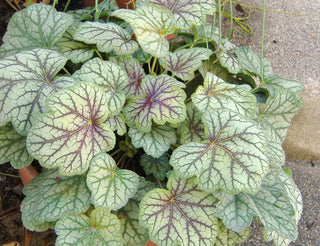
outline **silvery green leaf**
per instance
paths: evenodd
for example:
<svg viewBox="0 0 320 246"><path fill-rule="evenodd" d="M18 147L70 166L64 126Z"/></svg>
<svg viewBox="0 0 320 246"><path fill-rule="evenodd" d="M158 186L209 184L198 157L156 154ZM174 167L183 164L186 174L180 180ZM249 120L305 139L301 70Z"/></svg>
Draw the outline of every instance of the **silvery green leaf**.
<svg viewBox="0 0 320 246"><path fill-rule="evenodd" d="M55 46L58 47L60 52L74 63L79 63L84 62L88 60L93 57L94 51L94 47L93 46L80 41L78 41L73 38L75 31L77 27L74 23L74 25L70 26L64 33L62 37L56 42Z"/></svg>
<svg viewBox="0 0 320 246"><path fill-rule="evenodd" d="M229 41L227 39L223 39L221 43L221 51L217 53L217 59L218 57L220 63L223 67L227 68L230 73L235 74L239 73L241 70L241 66L238 61L237 58L234 53L237 48L237 46L233 44Z"/></svg>
<svg viewBox="0 0 320 246"><path fill-rule="evenodd" d="M122 114L118 114L120 115L111 116L106 119L105 124L113 131L117 131L117 134L121 136L125 134L127 130L126 127L124 116Z"/></svg>
<svg viewBox="0 0 320 246"><path fill-rule="evenodd" d="M142 80L141 87L143 95L131 98L124 109L124 113L127 118L127 124L132 127L135 127L141 131L147 132L151 130L152 122L153 121L158 124L162 125L166 123L181 123L185 118L186 111L184 102L186 95L184 91L179 87L184 87L184 84L169 76L163 75L153 76L149 75Z"/></svg>
<svg viewBox="0 0 320 246"><path fill-rule="evenodd" d="M141 156L140 163L143 168L143 169L147 176L152 174L153 176L161 181L165 179L166 177L167 172L170 170L169 160L166 155L162 155L161 157L157 158L153 158L152 156L145 154L144 154Z"/></svg>
<svg viewBox="0 0 320 246"><path fill-rule="evenodd" d="M213 15L216 10L216 4L214 0L182 0L178 1L174 0L149 0L149 2L165 7L171 11L174 15L177 26L183 29L190 29L193 25L197 26L201 25L205 23L207 14Z"/></svg>
<svg viewBox="0 0 320 246"><path fill-rule="evenodd" d="M95 84L80 83L76 86L66 89L61 90L50 97L48 101L49 112L41 115L31 129L27 137L27 149L30 154L39 161L42 166L50 168L59 168L60 173L70 176L84 173L89 167L89 162L95 154L113 149L115 142L115 135L107 125L105 121L108 116L108 109L104 91Z"/></svg>
<svg viewBox="0 0 320 246"><path fill-rule="evenodd" d="M52 170L43 170L40 175L35 178L24 187L23 192L26 196L23 201L21 207L23 221L26 226L30 225L31 221L31 226L30 230L35 229L36 231L38 227L32 228L32 224L36 226L50 222L54 222L67 215L80 213L87 211L90 205L90 192L86 186L85 177L83 176L63 177L54 169Z"/></svg>
<svg viewBox="0 0 320 246"><path fill-rule="evenodd" d="M120 223L118 219L115 215L111 214L107 208L98 207L90 213L89 217L83 213L79 214L69 215L64 217L57 222L55 227L55 231L58 236L56 242L56 246L65 246L69 245L71 246L75 245L82 246L121 246L123 241L120 232Z"/></svg>
<svg viewBox="0 0 320 246"><path fill-rule="evenodd" d="M249 47L242 47L235 50L235 51L237 58L238 61L241 67L246 71L250 73L259 76L261 80L262 78L262 71L263 73L264 78L266 78L274 75L271 65L270 61L268 59L264 58L263 59L263 67L261 67L261 59L260 55L255 54ZM261 82L264 83L264 81Z"/></svg>
<svg viewBox="0 0 320 246"><path fill-rule="evenodd" d="M286 189L282 180L281 180L271 171L265 178L262 184L261 189L258 193L251 195L245 193L241 193L235 196L225 195L217 205L217 213L227 227L239 233L249 226L254 216L258 216L261 222L268 231L275 232L283 238L291 240L295 240L297 236L297 228L296 221L294 217L295 213L293 206L291 204L291 200L288 196Z"/></svg>
<svg viewBox="0 0 320 246"><path fill-rule="evenodd" d="M169 52L168 56L164 57L159 60L162 67L170 71L177 77L183 80L191 80L194 76L194 71L200 68L202 64L202 60L208 60L212 51L208 49L196 47L191 49L183 49L173 53Z"/></svg>
<svg viewBox="0 0 320 246"><path fill-rule="evenodd" d="M163 57L167 55L169 51L169 43L164 36L174 33L175 29L174 20L173 22L174 17L170 10L162 6L147 3L140 7L135 10L120 9L112 13L112 15L119 18L124 20L130 24L136 36L139 43L144 51L156 57Z"/></svg>
<svg viewBox="0 0 320 246"><path fill-rule="evenodd" d="M5 164L3 163L9 162L15 169L21 168L28 165L32 162L33 158L29 155L26 149L26 137L19 134L14 130L11 124L7 124L7 125L0 127L0 164Z"/></svg>
<svg viewBox="0 0 320 246"><path fill-rule="evenodd" d="M288 78L283 78L279 76L275 75L268 77L264 84L268 90L268 91L272 97L276 95L276 91L280 89L289 90L297 94L302 91L304 86L303 85L302 83L295 80L287 79Z"/></svg>
<svg viewBox="0 0 320 246"><path fill-rule="evenodd" d="M105 96L108 102L107 103L108 108L111 115L115 115L119 114L125 102L125 95L123 91L122 91L124 87L128 85L128 78L125 72L121 68L121 67L109 61L104 61L98 58L94 58L82 65L81 69L76 71L73 75L73 79L83 82L93 82L103 88L105 92Z"/></svg>
<svg viewBox="0 0 320 246"><path fill-rule="evenodd" d="M219 219L219 232L217 237L215 243L216 246L231 246L244 242L250 235L250 228L247 228L243 231L238 233L232 230L226 228L224 224Z"/></svg>
<svg viewBox="0 0 320 246"><path fill-rule="evenodd" d="M269 125L270 128L274 128L276 136L279 140L279 141L283 142L285 138L292 119L301 108L302 108L303 104L302 100L299 95L298 95L293 92L286 90L279 89L276 92L275 96L270 96L267 100L265 105L260 105L258 114L259 118L259 121L263 121L263 124Z"/></svg>
<svg viewBox="0 0 320 246"><path fill-rule="evenodd" d="M167 187L168 190L159 188L149 191L141 201L140 206L139 220L140 224L148 229L151 240L160 246L165 245L170 245L174 246L181 245L213 245L218 232L218 221L216 215L215 208L216 198L210 194L198 189L194 179L180 179L173 173L168 180Z"/></svg>
<svg viewBox="0 0 320 246"><path fill-rule="evenodd" d="M46 98L54 92L64 87L72 85L74 81L70 78L66 77L56 77L57 73L64 67L67 59L63 56L55 51L40 49L36 49L29 51L25 51L0 60L0 125L4 125L10 121L19 134L26 135L38 115L44 111Z"/></svg>
<svg viewBox="0 0 320 246"><path fill-rule="evenodd" d="M130 199L126 206L120 209L119 211L115 212L119 219L121 227L120 230L123 237L123 245L132 246L130 245L139 246L144 246L148 240L149 236L146 229L140 226L138 219L139 211L139 204L141 200L145 195L149 191L156 188L155 184L146 180L140 176L139 181L139 187L137 192L134 197Z"/></svg>
<svg viewBox="0 0 320 246"><path fill-rule="evenodd" d="M117 62L121 67L127 74L129 81L129 82L123 89L124 93L125 93L127 98L131 98L135 96L142 95L143 93L141 88L141 84L142 80L145 76L145 73L142 67L142 66L137 59L133 58L123 58L117 61Z"/></svg>
<svg viewBox="0 0 320 246"><path fill-rule="evenodd" d="M8 25L6 33L3 38L3 44L0 48L0 57L4 57L21 52L21 51L30 50L36 48L42 48L49 49L53 47L67 29L73 22L73 18L71 16L61 12L57 12L56 9L49 5L41 4L33 4L27 8L15 13L11 18Z"/></svg>
<svg viewBox="0 0 320 246"><path fill-rule="evenodd" d="M139 148L142 147L147 154L155 158L158 158L166 152L170 148L170 144L176 143L176 134L174 129L166 125L152 125L150 132L144 132L140 131L136 128L131 127L128 133L131 139L132 143L135 148Z"/></svg>
<svg viewBox="0 0 320 246"><path fill-rule="evenodd" d="M170 162L178 176L182 178L187 178L197 176L196 182L198 183L200 189L210 192L221 189L221 190L230 194L236 194L242 191L253 193L257 192L260 188L262 180L267 173L269 165L267 156L265 155L266 145L266 141L264 134L258 126L249 120L229 110L218 109L214 111L210 111L204 115L202 119L205 126L205 133L208 139L200 143L192 142L184 144L173 151Z"/></svg>
<svg viewBox="0 0 320 246"><path fill-rule="evenodd" d="M87 175L87 184L91 192L91 198L92 202L95 207L106 207L112 210L117 210L126 205L129 199L134 196L138 188L139 181L138 176L134 171L128 170L119 169L115 161L109 154L105 153L99 153L92 158L90 162L90 167L89 171Z"/></svg>
<svg viewBox="0 0 320 246"><path fill-rule="evenodd" d="M190 103L186 105L187 111L187 115L185 120L183 121L178 129L178 132L180 136L180 142L184 144L186 143L193 142L200 142L204 140L205 138L204 129L204 125L201 120L202 115L200 111L192 104L194 103Z"/></svg>
<svg viewBox="0 0 320 246"><path fill-rule="evenodd" d="M204 85L198 87L196 91L191 97L194 104L201 112L205 112L209 110L215 110L220 108L229 109L249 118L252 118L256 113L256 100L255 96L250 92L252 88L248 85L235 85L227 83L212 73L208 72L204 80Z"/></svg>
<svg viewBox="0 0 320 246"><path fill-rule="evenodd" d="M125 30L116 24L109 22L110 23L89 22L85 22L80 24L74 34L74 39L89 44L96 44L99 51L108 53L113 50L118 55L128 55L134 52L138 48L138 44L133 40L131 40L131 35Z"/></svg>

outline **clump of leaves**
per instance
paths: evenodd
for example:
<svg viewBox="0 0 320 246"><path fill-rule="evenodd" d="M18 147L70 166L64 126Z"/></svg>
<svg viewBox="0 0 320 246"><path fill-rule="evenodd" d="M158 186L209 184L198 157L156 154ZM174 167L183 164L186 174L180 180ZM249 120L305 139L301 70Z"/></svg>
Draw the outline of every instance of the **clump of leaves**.
<svg viewBox="0 0 320 246"><path fill-rule="evenodd" d="M214 1L179 1L150 0L138 2L135 10L117 9L112 1L105 1L96 8L62 13L47 5L36 4L18 12L11 18L0 51L0 163L10 162L16 169L26 166L36 159L43 168L42 173L28 184L23 191L26 196L21 207L23 223L27 229L41 231L55 227L58 245L144 245L149 238L159 245L232 245L246 240L250 232L249 226L254 218L263 224L265 240L274 240L275 245L287 245L297 237L297 226L302 210L301 194L291 178L283 170L285 155L281 146L292 118L303 105L299 93L303 88L299 82L283 78L273 73L270 62L254 53L247 47L239 48L220 36L215 26L206 24L206 15L214 13L216 6ZM97 15L105 13L106 19L98 19Z"/></svg>

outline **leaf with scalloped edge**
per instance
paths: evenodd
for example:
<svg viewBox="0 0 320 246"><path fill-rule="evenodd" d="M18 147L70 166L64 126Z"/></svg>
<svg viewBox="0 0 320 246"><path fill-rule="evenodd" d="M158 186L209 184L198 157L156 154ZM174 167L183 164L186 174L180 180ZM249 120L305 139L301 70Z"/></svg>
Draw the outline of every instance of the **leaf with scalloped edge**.
<svg viewBox="0 0 320 246"><path fill-rule="evenodd" d="M150 132L144 132L140 131L136 128L131 127L128 133L131 139L132 144L136 148L142 147L147 154L155 158L158 158L166 152L170 148L170 144L176 143L176 134L174 129L169 126L165 125L153 125Z"/></svg>
<svg viewBox="0 0 320 246"><path fill-rule="evenodd" d="M127 98L131 98L135 96L142 95L143 93L141 88L141 84L142 80L145 76L145 73L142 67L137 59L133 58L120 58L122 59L117 59L115 62L119 65L120 65L122 69L126 72L129 80L129 82L123 89L124 93L125 93Z"/></svg>
<svg viewBox="0 0 320 246"><path fill-rule="evenodd" d="M226 39L222 39L221 46L221 51L217 53L217 59L218 57L220 63L223 67L227 68L230 73L236 74L240 72L241 70L241 66L238 61L236 56L235 55L235 51L238 47Z"/></svg>
<svg viewBox="0 0 320 246"><path fill-rule="evenodd" d="M167 55L169 51L169 43L164 36L174 33L175 29L174 20L173 22L174 17L170 10L162 6L147 3L140 7L135 10L119 9L112 13L112 16L117 17L124 20L129 23L133 30L139 43L144 51L156 57L163 57Z"/></svg>
<svg viewBox="0 0 320 246"><path fill-rule="evenodd" d="M108 53L113 50L117 55L128 55L133 53L138 47L137 41L131 40L131 35L124 29L114 23L85 22L80 24L74 34L74 39L89 44L96 44L99 51Z"/></svg>
<svg viewBox="0 0 320 246"><path fill-rule="evenodd" d="M260 104L258 115L259 119L258 120L263 122L265 125L269 125L271 128L275 129L275 133L280 141L283 142L285 138L292 119L301 108L302 108L303 104L301 97L295 93L288 90L280 89L276 91L275 96L271 96L267 99L266 104Z"/></svg>
<svg viewBox="0 0 320 246"><path fill-rule="evenodd" d="M39 4L33 4L27 8L15 13L11 18L8 25L7 30L3 38L3 44L0 48L0 57L4 57L21 52L21 51L30 50L36 48L40 48L51 49L54 45L62 36L69 26L73 23L73 19L71 16L61 12L57 12L56 9L49 5Z"/></svg>
<svg viewBox="0 0 320 246"><path fill-rule="evenodd" d="M122 90L128 83L128 78L125 72L117 65L112 62L102 60L98 58L94 58L82 65L81 69L78 70L72 75L74 79L83 82L93 82L103 88L105 92L105 96L108 102L107 104L109 111L111 115L115 115L119 114L125 102L125 95Z"/></svg>
<svg viewBox="0 0 320 246"><path fill-rule="evenodd" d="M301 193L291 177L280 169L278 168L275 172L276 175L278 179L282 182L283 182L286 192L287 195L290 200L295 212L295 216L294 216L297 226L301 217L303 208L302 196ZM264 228L263 231L264 240L269 241L273 240L275 245L278 246L286 246L290 244L291 240L281 237L276 231L270 232Z"/></svg>
<svg viewBox="0 0 320 246"><path fill-rule="evenodd" d="M121 136L125 134L127 130L126 127L124 116L122 114L118 114L120 115L111 116L106 119L105 124L113 131L117 131L117 134Z"/></svg>
<svg viewBox="0 0 320 246"><path fill-rule="evenodd" d="M74 34L75 31L77 27L76 23L75 23L67 29L64 33L62 37L56 42L55 47L59 48L59 52L60 52L74 63L79 63L84 62L88 60L93 57L95 49L94 45L90 45L80 41L78 41L73 38Z"/></svg>
<svg viewBox="0 0 320 246"><path fill-rule="evenodd" d="M165 155L160 156L159 158L155 158L149 155L145 154L143 154L140 159L140 163L143 168L144 172L147 174L145 175L150 175L152 174L153 176L161 181L165 179L166 177L167 172L170 170L169 160L167 156Z"/></svg>
<svg viewBox="0 0 320 246"><path fill-rule="evenodd" d="M229 109L249 118L251 118L256 114L256 110L257 104L255 96L250 92L252 88L248 85L235 85L227 83L212 73L208 72L204 80L204 85L198 87L195 93L193 93L191 97L194 104L201 112L205 112L209 110L215 110L220 108Z"/></svg>
<svg viewBox="0 0 320 246"><path fill-rule="evenodd" d="M175 20L177 26L183 29L189 29L193 26L198 26L204 24L206 20L206 15L213 15L216 10L216 5L214 0L178 0L180 1L174 0L149 0L149 2L168 8L174 14Z"/></svg>
<svg viewBox="0 0 320 246"><path fill-rule="evenodd" d="M173 151L170 161L170 164L181 178L187 178L197 176L196 181L201 189L210 192L220 189L230 194L236 194L242 191L253 193L257 192L260 188L262 180L267 173L268 169L268 159L265 155L265 148L266 142L263 131L257 125L245 118L231 111L223 109L217 109L217 110L205 113L202 119L205 125L205 133L209 140L199 143L193 142L184 144Z"/></svg>
<svg viewBox="0 0 320 246"><path fill-rule="evenodd" d="M143 177L139 177L139 187L137 192L134 197L130 199L126 206L122 208L118 211L114 213L119 218L121 226L120 230L123 237L123 245L132 246L132 245L137 246L144 246L149 239L149 234L148 236L147 230L140 225L138 220L139 210L139 204L141 200L145 195L149 191L157 187L156 184L149 181L146 181Z"/></svg>
<svg viewBox="0 0 320 246"><path fill-rule="evenodd" d="M41 172L41 174L35 178L24 187L23 192L26 196L22 203L21 209L23 216L22 218L27 221L26 225L27 227L29 221L36 225L40 225L49 222L54 222L66 215L79 213L87 211L90 205L90 192L86 185L86 181L84 176L80 176L64 177L60 175L56 169L46 169ZM32 227L27 229L33 229Z"/></svg>
<svg viewBox="0 0 320 246"><path fill-rule="evenodd" d="M193 142L200 142L204 140L205 140L204 127L204 125L201 120L202 114L193 104L194 103L190 103L186 105L187 111L187 115L185 121L183 121L178 129L178 132L180 136L180 142L184 144L186 143Z"/></svg>
<svg viewBox="0 0 320 246"><path fill-rule="evenodd" d="M233 246L233 245L241 243L247 240L250 235L250 228L247 228L243 231L238 233L231 230L227 229L221 220L219 220L219 232L215 242L215 246Z"/></svg>
<svg viewBox="0 0 320 246"><path fill-rule="evenodd" d="M120 233L120 223L118 219L115 215L111 214L107 208L97 207L91 212L89 216L82 213L81 214L69 215L64 217L57 222L55 227L55 231L58 236L56 241L56 245L59 246L75 245L80 246L103 246L101 245L110 246L121 246L123 240Z"/></svg>
<svg viewBox="0 0 320 246"><path fill-rule="evenodd" d="M27 149L31 156L37 159L42 166L50 168L59 168L60 173L69 176L85 173L89 166L89 162L95 154L113 149L115 144L115 135L104 122L108 116L107 102L104 91L96 85L91 83L81 83L76 86L62 90L51 96L47 102L50 109L49 112L41 115L31 129L27 137Z"/></svg>
<svg viewBox="0 0 320 246"><path fill-rule="evenodd" d="M208 60L212 51L208 49L204 48L197 47L190 49L184 49L177 51L173 53L169 52L168 56L164 57L159 60L162 67L170 71L177 77L183 80L191 80L194 76L194 71L200 68L202 64L202 60Z"/></svg>
<svg viewBox="0 0 320 246"><path fill-rule="evenodd" d="M147 193L140 203L140 207L139 220L140 224L148 229L151 240L158 245L213 245L218 232L218 222L215 209L216 198L210 194L200 190L197 186L194 179L178 179L174 173L170 175L167 185L167 189L154 189Z"/></svg>
<svg viewBox="0 0 320 246"><path fill-rule="evenodd" d="M29 155L26 149L26 137L19 134L14 130L11 124L7 124L7 125L0 127L0 164L5 164L3 163L9 162L15 169L21 168L28 165L32 162L33 158Z"/></svg>
<svg viewBox="0 0 320 246"><path fill-rule="evenodd" d="M118 168L116 163L110 155L106 153L99 153L92 158L90 162L90 167L89 171L87 175L87 184L91 192L91 201L95 207L106 207L112 210L117 210L126 205L129 199L129 198L133 197L137 190L139 182L138 178L139 176L134 172L130 170L124 170Z"/></svg>
<svg viewBox="0 0 320 246"><path fill-rule="evenodd" d="M304 87L302 83L298 81L281 77L277 75L271 75L265 80L264 84L268 90L271 96L275 96L277 90L282 89L289 90L297 94L302 91Z"/></svg>
<svg viewBox="0 0 320 246"><path fill-rule="evenodd" d="M31 126L41 112L43 112L45 107L45 99L54 92L64 87L71 86L74 82L71 77L59 77L55 75L63 68L66 62L66 58L57 52L49 50L39 49L29 51L25 51L16 55L10 56L4 59L0 60L0 125L3 125L10 121L12 122L14 128L22 135L26 135Z"/></svg>
<svg viewBox="0 0 320 246"><path fill-rule="evenodd" d="M270 171L263 181L260 191L253 195L243 193L233 196L225 194L217 205L217 213L227 227L239 233L249 226L254 216L258 216L263 225L268 231L277 233L283 237L290 240L295 240L297 236L297 227L295 217L294 219L295 212L290 199L284 186L284 182L271 172Z"/></svg>
<svg viewBox="0 0 320 246"><path fill-rule="evenodd" d="M184 87L184 84L169 76L165 75L161 75L155 76L149 75L142 80L141 87L143 92L143 96L136 96L129 101L124 109L124 113L127 119L127 124L132 127L134 126L141 131L147 132L151 130L152 122L153 121L158 124L162 125L167 122L172 123L180 123L185 119L186 111L184 100L186 99L186 94L180 87Z"/></svg>

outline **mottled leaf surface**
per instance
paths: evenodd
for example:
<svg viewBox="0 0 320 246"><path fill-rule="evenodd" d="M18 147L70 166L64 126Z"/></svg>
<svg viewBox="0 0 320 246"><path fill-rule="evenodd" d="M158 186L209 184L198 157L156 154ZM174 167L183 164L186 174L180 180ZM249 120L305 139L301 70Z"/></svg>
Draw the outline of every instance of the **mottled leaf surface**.
<svg viewBox="0 0 320 246"><path fill-rule="evenodd" d="M56 242L57 246L63 245L64 246L68 245L91 246L121 246L123 241L120 232L120 223L118 219L115 215L111 214L107 208L98 207L90 213L90 217L84 214L69 215L65 217L58 221L55 227L55 231L58 236Z"/></svg>
<svg viewBox="0 0 320 246"><path fill-rule="evenodd" d="M174 15L177 26L183 29L190 29L193 25L198 26L205 23L205 18L207 14L212 15L216 10L215 0L178 0L180 1L174 0L149 0L149 2L154 3L167 8L171 10Z"/></svg>
<svg viewBox="0 0 320 246"><path fill-rule="evenodd" d="M48 102L50 112L41 115L30 131L27 138L27 149L32 156L38 160L42 166L50 168L59 167L59 171L63 174L70 176L76 174L83 174L89 167L89 162L94 155L100 152L113 149L115 142L115 136L108 126L104 123L108 115L107 101L103 90L99 87L93 84L88 84L82 83L77 86L62 90L51 96Z"/></svg>
<svg viewBox="0 0 320 246"><path fill-rule="evenodd" d="M204 85L198 87L196 91L192 96L192 100L194 104L201 112L205 112L209 110L215 110L220 108L229 109L249 118L252 118L256 113L256 107L257 105L255 96L250 92L251 88L249 85L235 85L227 83L212 73L208 72L204 80Z"/></svg>
<svg viewBox="0 0 320 246"><path fill-rule="evenodd" d="M235 55L235 51L237 48L238 47L226 39L223 39L221 43L221 51L217 53L217 56L221 65L226 68L227 68L230 73L235 74L236 74L241 71L241 66L238 61Z"/></svg>
<svg viewBox="0 0 320 246"><path fill-rule="evenodd" d="M151 131L152 121L161 125L165 124L166 122L173 123L177 123L182 122L185 118L186 111L184 101L186 97L185 92L178 87L184 87L184 85L173 78L166 75L153 76L149 75L142 80L141 87L143 92L143 96L137 96L130 100L124 110L124 114L126 115L129 126L134 126L140 130L146 132Z"/></svg>
<svg viewBox="0 0 320 246"><path fill-rule="evenodd" d="M4 125L6 122L11 121L15 129L22 135L26 135L34 121L43 110L45 106L45 99L60 88L72 84L71 79L65 78L56 79L56 74L62 69L66 62L66 58L55 51L40 49L34 49L34 50L22 52L16 55L10 56L4 59L0 60L0 125Z"/></svg>
<svg viewBox="0 0 320 246"><path fill-rule="evenodd" d="M50 170L45 170L24 187L23 192L26 196L22 203L21 210L23 214L23 220L32 221L34 224L39 225L48 222L54 222L67 215L84 212L90 207L90 192L86 186L85 177L83 176L64 177L60 175L57 170L54 169Z"/></svg>
<svg viewBox="0 0 320 246"><path fill-rule="evenodd" d="M110 23L89 22L85 22L80 24L76 31L74 35L74 39L84 42L88 44L96 44L99 51L108 53L113 50L117 55L127 55L132 53L139 47L135 40L131 40L131 35L125 30L116 24L109 22Z"/></svg>
<svg viewBox="0 0 320 246"><path fill-rule="evenodd" d="M0 57L5 57L26 50L30 50L36 48L44 48L49 49L53 47L56 42L60 39L69 26L73 23L73 19L71 16L61 12L57 12L56 9L49 5L41 4L33 4L27 8L15 13L11 18L8 24L7 31L2 40L4 44L0 48Z"/></svg>
<svg viewBox="0 0 320 246"><path fill-rule="evenodd" d="M225 195L217 206L217 211L219 218L221 218L227 228L233 229L234 231L239 232L243 231L248 226L249 226L254 216L258 216L260 220L266 229L271 232L276 232L284 238L291 240L295 240L297 236L297 227L295 217L294 219L295 212L282 181L277 176L270 172L264 180L260 191L254 195L251 195L243 193L233 196Z"/></svg>
<svg viewBox="0 0 320 246"><path fill-rule="evenodd" d="M156 57L163 57L167 55L169 51L169 42L165 38L166 35L171 34L175 31L174 19L173 15L170 10L162 6L151 4L144 4L143 6L138 8L135 10L120 9L112 13L113 16L120 18L126 21L132 27L135 34L139 43L144 51Z"/></svg>
<svg viewBox="0 0 320 246"><path fill-rule="evenodd" d="M118 114L120 115L111 116L106 119L105 124L113 131L117 131L117 134L121 136L125 134L127 130L126 127L124 116L122 114Z"/></svg>
<svg viewBox="0 0 320 246"><path fill-rule="evenodd" d="M119 114L125 102L125 95L122 90L128 83L128 78L124 71L117 65L113 63L108 61L104 61L98 58L94 58L85 63L82 67L73 74L73 78L79 81L86 82L93 82L103 88L105 92L105 97L108 102L107 104L110 114L115 115Z"/></svg>
<svg viewBox="0 0 320 246"><path fill-rule="evenodd" d="M139 181L138 176L135 172L128 170L119 169L115 161L109 154L105 153L99 153L93 157L90 163L90 169L87 175L87 184L92 194L91 199L95 207L106 207L112 210L117 210L127 204L129 198L133 197L136 192L138 188Z"/></svg>
<svg viewBox="0 0 320 246"><path fill-rule="evenodd" d="M145 175L150 175L152 174L153 176L161 181L165 179L166 177L167 172L170 170L169 160L167 156L165 155L163 155L158 158L153 158L152 156L145 154L144 153L141 157L140 161L141 167L142 165L144 172L147 174Z"/></svg>
<svg viewBox="0 0 320 246"><path fill-rule="evenodd" d="M7 125L0 127L0 164L5 164L3 163L9 162L15 169L21 168L28 165L32 162L33 158L29 155L26 149L26 137L19 134L14 130L11 124L7 124Z"/></svg>
<svg viewBox="0 0 320 246"><path fill-rule="evenodd" d="M139 148L142 147L147 154L155 158L158 158L166 152L170 148L170 144L176 143L176 134L174 129L166 125L153 125L150 132L142 132L135 128L130 128L129 133L132 143L135 148Z"/></svg>
<svg viewBox="0 0 320 246"><path fill-rule="evenodd" d="M180 135L180 142L184 144L186 143L193 142L200 142L204 140L205 138L204 129L204 125L201 120L202 114L193 104L194 103L188 103L186 109L187 107L187 115L185 121L182 122L178 130L178 131Z"/></svg>
<svg viewBox="0 0 320 246"><path fill-rule="evenodd" d="M242 243L243 242L248 239L248 238L250 235L250 230L251 229L247 228L243 231L238 233L232 230L227 229L223 223L219 219L219 232L217 237L215 243L216 246L233 246L236 244Z"/></svg>
<svg viewBox="0 0 320 246"><path fill-rule="evenodd" d="M285 78L275 75L271 75L273 76L268 77L264 83L264 84L268 90L268 91L272 97L276 95L276 91L280 89L289 90L297 94L302 91L304 86L303 85L302 83L295 80Z"/></svg>
<svg viewBox="0 0 320 246"><path fill-rule="evenodd" d="M197 176L196 181L201 189L210 192L220 189L231 194L236 194L242 191L253 193L257 192L260 188L263 177L267 174L268 168L268 159L265 155L265 149L266 141L263 132L253 123L247 119L231 111L218 109L218 110L210 112L204 115L202 119L205 125L205 132L208 140L200 143L192 142L184 144L173 151L170 161L170 164L181 178L187 178Z"/></svg>
<svg viewBox="0 0 320 246"><path fill-rule="evenodd" d="M170 177L167 184L168 190L164 189L154 189L147 193L140 203L140 209L139 218L140 224L148 229L151 240L160 246L165 245L213 245L218 232L218 221L215 215L215 205L216 199L210 194L198 189L193 179L186 180L177 178L173 172Z"/></svg>

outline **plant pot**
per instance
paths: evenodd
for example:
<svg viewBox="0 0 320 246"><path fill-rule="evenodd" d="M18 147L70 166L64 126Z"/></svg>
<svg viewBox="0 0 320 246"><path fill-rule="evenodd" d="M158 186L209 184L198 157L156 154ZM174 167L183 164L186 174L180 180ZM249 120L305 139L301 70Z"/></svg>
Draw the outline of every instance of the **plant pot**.
<svg viewBox="0 0 320 246"><path fill-rule="evenodd" d="M30 165L19 169L18 170L21 180L23 184L24 185L25 185L30 182L33 178L37 177L39 174L32 165Z"/></svg>
<svg viewBox="0 0 320 246"><path fill-rule="evenodd" d="M132 9L132 6L131 2L135 3L135 0L117 0L115 1L119 8L130 9ZM91 7L95 5L95 0L84 0L84 6L87 7ZM98 1L99 3L103 1L104 0L100 0Z"/></svg>
<svg viewBox="0 0 320 246"><path fill-rule="evenodd" d="M157 244L153 243L150 239L146 244L145 246L157 246Z"/></svg>

